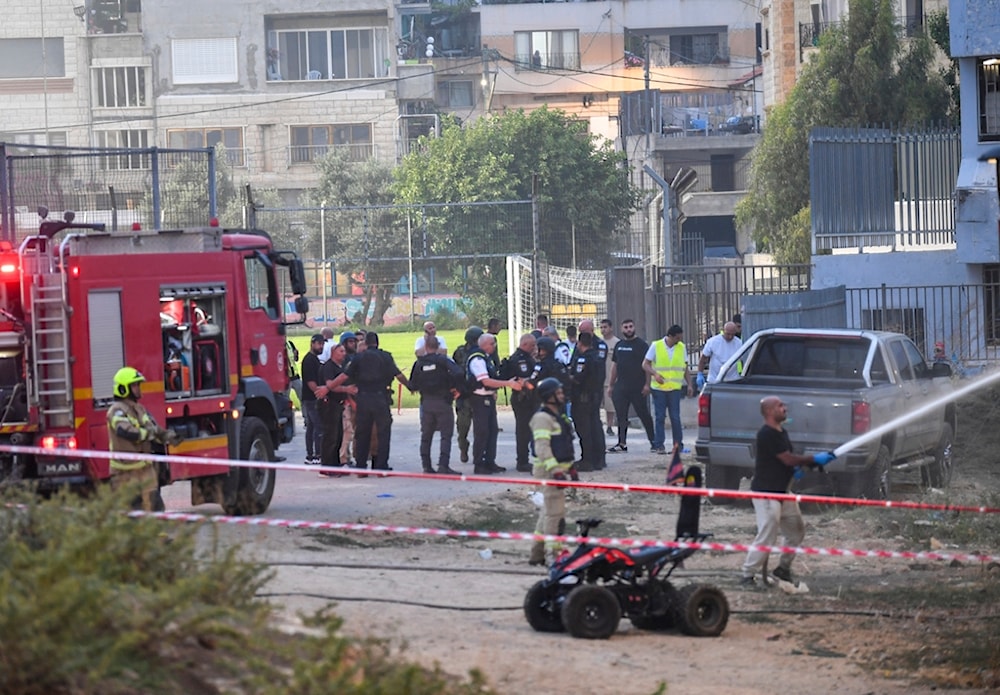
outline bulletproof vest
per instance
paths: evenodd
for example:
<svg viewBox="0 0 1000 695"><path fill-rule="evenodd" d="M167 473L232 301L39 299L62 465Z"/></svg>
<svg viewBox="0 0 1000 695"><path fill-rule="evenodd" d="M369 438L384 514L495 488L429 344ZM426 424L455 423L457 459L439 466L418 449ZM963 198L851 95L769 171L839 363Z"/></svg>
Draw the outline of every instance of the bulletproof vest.
<svg viewBox="0 0 1000 695"><path fill-rule="evenodd" d="M417 359L414 372L417 383L413 386L423 395L437 396L449 393L452 385L447 362L444 356L435 354L423 356Z"/></svg>
<svg viewBox="0 0 1000 695"><path fill-rule="evenodd" d="M379 349L369 348L357 355L352 366L354 380L358 387L359 391L368 393L381 391L389 387L385 377L385 361Z"/></svg>
<svg viewBox="0 0 1000 695"><path fill-rule="evenodd" d="M466 380L470 390L474 390L479 387L479 380L471 373L470 365L474 357L482 357L486 363L487 373L489 377L495 379L497 378L496 367L490 357L482 349L477 347L469 352L465 362L465 368Z"/></svg>
<svg viewBox="0 0 1000 695"><path fill-rule="evenodd" d="M569 418L564 412L556 416L560 426L560 433L551 437L550 444L553 456L559 463L573 462L575 459L573 427Z"/></svg>
<svg viewBox="0 0 1000 695"><path fill-rule="evenodd" d="M499 374L501 379L510 379L515 377L526 378L530 378L535 366L535 360L531 355L518 348L515 352L501 363L501 368Z"/></svg>
<svg viewBox="0 0 1000 695"><path fill-rule="evenodd" d="M541 360L536 364L532 379L537 385L542 380L550 377L557 378L565 389L569 387L570 381L566 365L557 360L552 355Z"/></svg>

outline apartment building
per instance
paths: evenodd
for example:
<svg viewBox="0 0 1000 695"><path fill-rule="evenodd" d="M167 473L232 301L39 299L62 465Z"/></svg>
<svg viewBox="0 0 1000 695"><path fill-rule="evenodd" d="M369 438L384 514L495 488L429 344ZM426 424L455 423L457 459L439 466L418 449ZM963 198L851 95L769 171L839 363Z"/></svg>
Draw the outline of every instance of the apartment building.
<svg viewBox="0 0 1000 695"><path fill-rule="evenodd" d="M9 8L0 31L0 89L11 105L0 112L0 139L9 142L94 147L203 147L223 143L239 180L280 190L289 204L316 181L313 160L333 147L346 149L352 158L396 161L418 137L436 131L443 113L467 120L513 108L531 109L547 104L586 119L592 132L610 139L627 152L637 181L656 193L658 187L642 172L645 164L670 181L683 167L698 174L685 210L688 225L714 246L738 247L730 217L743 183L761 112L759 53L761 30L756 10L740 0L610 0L606 2L548 2L361 0L328 4L314 0L217 0L209 4L185 0L79 0L80 5L44 0ZM107 160L110 167L143 166L138 159ZM730 117L742 117L741 127L725 134L721 128Z"/></svg>

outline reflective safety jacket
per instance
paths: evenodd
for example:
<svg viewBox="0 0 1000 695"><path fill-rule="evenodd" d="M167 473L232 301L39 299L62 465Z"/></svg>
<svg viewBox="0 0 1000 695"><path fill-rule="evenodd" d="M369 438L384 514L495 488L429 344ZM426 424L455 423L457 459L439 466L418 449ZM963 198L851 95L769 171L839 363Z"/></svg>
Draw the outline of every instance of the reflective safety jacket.
<svg viewBox="0 0 1000 695"><path fill-rule="evenodd" d="M166 430L161 429L142 405L131 399L116 399L108 409L107 418L110 452L151 453L153 442L164 442L167 434ZM135 470L151 465L151 461L119 460L110 458L110 468L118 470Z"/></svg>
<svg viewBox="0 0 1000 695"><path fill-rule="evenodd" d="M534 414L530 421L535 459L533 469L533 476L537 478L552 478L556 472L566 472L573 464L575 457L573 442L573 427L569 418L565 413L556 414L544 406Z"/></svg>
<svg viewBox="0 0 1000 695"><path fill-rule="evenodd" d="M674 345L672 358L668 356L668 349L664 338L655 342L655 359L652 365L655 371L661 375L665 380L662 384L653 379L650 383L650 388L655 390L666 391L680 390L684 387L687 368L687 355L686 348L683 342L679 341Z"/></svg>

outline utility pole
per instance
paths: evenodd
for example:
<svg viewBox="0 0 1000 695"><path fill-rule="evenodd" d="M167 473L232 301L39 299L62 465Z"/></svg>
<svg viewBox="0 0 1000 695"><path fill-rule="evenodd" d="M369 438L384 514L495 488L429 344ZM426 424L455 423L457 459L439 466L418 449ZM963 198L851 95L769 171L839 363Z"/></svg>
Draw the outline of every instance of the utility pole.
<svg viewBox="0 0 1000 695"><path fill-rule="evenodd" d="M644 36L644 81L645 87L644 100L646 144L646 157L648 157L650 150L650 134L652 127L652 108L650 90L650 38L648 34Z"/></svg>

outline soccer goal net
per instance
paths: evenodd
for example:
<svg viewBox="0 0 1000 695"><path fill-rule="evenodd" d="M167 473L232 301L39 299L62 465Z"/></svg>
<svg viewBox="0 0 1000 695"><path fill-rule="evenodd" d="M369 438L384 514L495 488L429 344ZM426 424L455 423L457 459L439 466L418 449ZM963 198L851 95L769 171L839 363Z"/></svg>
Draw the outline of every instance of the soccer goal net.
<svg viewBox="0 0 1000 695"><path fill-rule="evenodd" d="M576 325L581 319L590 318L597 322L607 314L607 295L606 272L602 270L584 270L561 267L540 263L538 283L533 282L531 259L521 256L507 256L507 301L510 350L515 349L519 336L534 329L536 315L548 314L550 324L555 326L563 337L566 325ZM537 288L538 297L533 296Z"/></svg>

